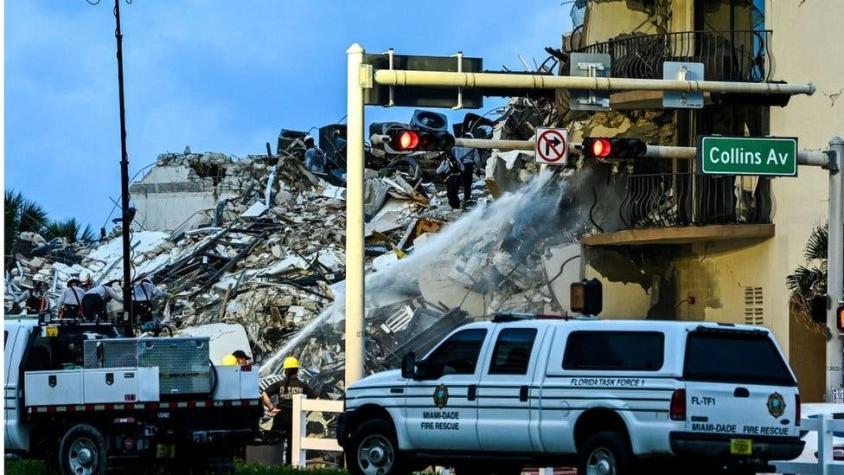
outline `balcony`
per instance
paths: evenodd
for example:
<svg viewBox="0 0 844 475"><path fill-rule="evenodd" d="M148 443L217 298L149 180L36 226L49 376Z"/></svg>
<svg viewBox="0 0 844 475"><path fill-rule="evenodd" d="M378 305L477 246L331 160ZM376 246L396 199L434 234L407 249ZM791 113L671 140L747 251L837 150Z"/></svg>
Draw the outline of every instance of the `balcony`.
<svg viewBox="0 0 844 475"><path fill-rule="evenodd" d="M662 64L667 61L679 61L704 63L704 80L748 82L767 82L773 77L774 62L770 47L772 30L747 30L743 31L693 31L651 35L641 35L622 37L582 48L577 52L609 54L612 60L611 78L663 79ZM613 94L613 106L620 109L635 108L661 107L661 92L630 92Z"/></svg>
<svg viewBox="0 0 844 475"><path fill-rule="evenodd" d="M626 178L624 197L618 208L619 218L625 229L616 232L597 234L584 238L584 244L592 246L664 244L676 244L706 241L745 239L764 239L774 236L773 214L774 204L769 178L707 176L688 173L647 174L631 175Z"/></svg>

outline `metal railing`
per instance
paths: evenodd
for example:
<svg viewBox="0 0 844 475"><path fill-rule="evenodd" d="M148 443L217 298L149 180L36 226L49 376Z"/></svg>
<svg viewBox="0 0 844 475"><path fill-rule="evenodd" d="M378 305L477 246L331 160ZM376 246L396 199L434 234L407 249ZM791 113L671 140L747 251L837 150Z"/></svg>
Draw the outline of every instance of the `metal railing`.
<svg viewBox="0 0 844 475"><path fill-rule="evenodd" d="M844 431L844 420L835 420L828 414L820 418L803 418L800 425L801 431L817 432L817 461L807 462L773 462L777 473L792 474L809 474L830 475L839 474L844 475L844 463L834 460L834 433Z"/></svg>
<svg viewBox="0 0 844 475"><path fill-rule="evenodd" d="M309 450L336 452L343 452L336 439L307 437L307 412L316 412L342 413L344 409L343 401L313 399L308 399L303 395L293 396L292 417L292 432L291 436L292 446L290 464L295 467L304 467L307 459L305 453Z"/></svg>
<svg viewBox="0 0 844 475"><path fill-rule="evenodd" d="M774 66L770 43L772 34L771 30L743 30L739 31L698 31L676 32L664 34L627 36L587 46L577 52L610 54L612 60L611 77L618 78L651 79L663 79L662 64L667 61L679 61L703 63L705 80L749 82L765 82L772 78Z"/></svg>
<svg viewBox="0 0 844 475"><path fill-rule="evenodd" d="M626 193L620 205L619 214L622 223L628 228L726 224L771 224L774 210L773 195L770 188L770 179L766 178L698 175L694 173L670 173L666 174L644 174L627 176Z"/></svg>

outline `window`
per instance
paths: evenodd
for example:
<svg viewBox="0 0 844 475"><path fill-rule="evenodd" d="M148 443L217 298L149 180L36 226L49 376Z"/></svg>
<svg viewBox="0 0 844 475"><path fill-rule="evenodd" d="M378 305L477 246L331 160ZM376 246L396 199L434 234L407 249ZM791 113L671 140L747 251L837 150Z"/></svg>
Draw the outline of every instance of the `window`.
<svg viewBox="0 0 844 475"><path fill-rule="evenodd" d="M693 381L753 384L791 386L796 384L786 364L775 346L766 333L760 332L716 332L697 331L689 334L686 347L685 368L684 375L685 379Z"/></svg>
<svg viewBox="0 0 844 475"><path fill-rule="evenodd" d="M477 362L486 334L486 329L467 329L454 334L433 351L423 362L423 371L427 374L437 375L454 374L474 374Z"/></svg>
<svg viewBox="0 0 844 475"><path fill-rule="evenodd" d="M664 335L659 332L621 332L599 331L575 331L569 335L563 361L563 368L569 370L588 370L657 371L663 366L664 354Z"/></svg>
<svg viewBox="0 0 844 475"><path fill-rule="evenodd" d="M524 375L527 374L531 354L537 330L529 328L514 328L512 329L504 329L499 334L493 354L488 374Z"/></svg>

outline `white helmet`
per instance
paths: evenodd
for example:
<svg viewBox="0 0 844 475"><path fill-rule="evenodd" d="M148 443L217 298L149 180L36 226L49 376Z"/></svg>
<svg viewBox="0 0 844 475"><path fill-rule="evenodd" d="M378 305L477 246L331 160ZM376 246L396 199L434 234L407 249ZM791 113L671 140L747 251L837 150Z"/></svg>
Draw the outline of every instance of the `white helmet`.
<svg viewBox="0 0 844 475"><path fill-rule="evenodd" d="M80 273L80 280L82 284L86 284L91 282L91 277L90 273L84 271Z"/></svg>

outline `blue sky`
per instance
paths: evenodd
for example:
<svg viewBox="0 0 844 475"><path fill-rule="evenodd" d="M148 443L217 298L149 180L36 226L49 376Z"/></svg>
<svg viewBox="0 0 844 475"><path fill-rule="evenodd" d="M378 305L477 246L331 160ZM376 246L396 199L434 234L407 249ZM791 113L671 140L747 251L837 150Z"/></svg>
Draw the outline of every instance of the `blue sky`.
<svg viewBox="0 0 844 475"><path fill-rule="evenodd" d="M131 5L122 4L130 176L166 151L181 152L187 144L194 151L217 151L240 156L263 152L265 141L274 145L280 128L304 130L336 121L345 115L346 47L357 41L373 53L392 47L400 54L450 55L461 49L466 55L483 57L487 69L509 68L523 70L517 53L530 62L544 60L543 46L559 46L562 33L570 29L569 6L555 0L482 1L478 0L357 1L251 0L134 0ZM93 7L84 0L30 0L5 2L5 187L16 189L42 204L54 219L74 217L99 229L119 195L119 144L114 24L110 0ZM412 109L369 109L366 120L407 120Z"/></svg>

